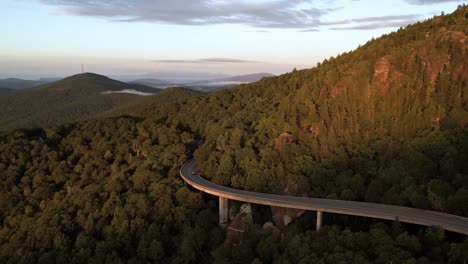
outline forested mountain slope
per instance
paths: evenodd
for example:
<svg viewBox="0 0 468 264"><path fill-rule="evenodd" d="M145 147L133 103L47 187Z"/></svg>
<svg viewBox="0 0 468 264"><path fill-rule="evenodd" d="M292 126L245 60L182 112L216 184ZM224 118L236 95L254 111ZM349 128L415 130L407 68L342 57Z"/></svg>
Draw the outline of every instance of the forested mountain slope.
<svg viewBox="0 0 468 264"><path fill-rule="evenodd" d="M102 114L97 116L110 117L108 116L130 115L144 117L151 113L155 112L155 108L156 110L171 114L177 113L179 108L177 107L179 103L186 102L188 98L192 97L196 100L201 97L205 96L205 94L201 92L195 91L187 88L175 87L162 89L158 94L151 96L142 97L135 101L131 101L130 103L122 105Z"/></svg>
<svg viewBox="0 0 468 264"><path fill-rule="evenodd" d="M69 77L59 81L34 88L20 91L8 97L0 99L0 130L5 130L15 128L32 127L45 126L86 119L91 117L99 113L110 110L117 106L139 99L139 96L132 94L118 93L102 94L108 92L118 92L128 90L134 90L139 92L152 93L158 92L160 90L137 84L129 84L110 79L104 76L90 73L86 73Z"/></svg>
<svg viewBox="0 0 468 264"><path fill-rule="evenodd" d="M467 7L462 7L453 14L419 23L369 42L356 50L325 61L313 69L293 72L289 74L213 94L197 104L195 113L203 112L199 118L188 115L188 119L203 121L194 124L205 137L205 143L195 154L206 177L212 177L215 182L245 189L282 193L290 185L299 185L298 193L307 193L309 196L361 200L436 209L468 215L468 208L447 208L460 206L459 199L468 201L467 132L468 110L467 99ZM435 200L454 199L450 206Z"/></svg>
<svg viewBox="0 0 468 264"><path fill-rule="evenodd" d="M463 5L453 14L434 18L371 41L356 50L325 61L313 69L298 71L206 95L187 95L186 90L174 90L185 94L181 100L158 101L157 97L148 97L146 104L125 106L110 114L117 117L102 118L48 128L0 133L0 262L12 263L89 262L122 263L126 262L197 263L462 263L468 259L468 239L456 237L448 241L441 229L400 226L398 222L388 225L381 222L369 226L367 220L346 218L343 225L327 226L319 232L313 232L314 215L307 213L287 227L259 228L265 222L257 222L241 244L225 242L224 231L217 226L216 199L185 188L178 174L179 167L193 155L199 162L203 176L217 183L250 190L404 205L468 216L468 159L466 43L468 8ZM325 225L340 223L340 218L330 214Z"/></svg>

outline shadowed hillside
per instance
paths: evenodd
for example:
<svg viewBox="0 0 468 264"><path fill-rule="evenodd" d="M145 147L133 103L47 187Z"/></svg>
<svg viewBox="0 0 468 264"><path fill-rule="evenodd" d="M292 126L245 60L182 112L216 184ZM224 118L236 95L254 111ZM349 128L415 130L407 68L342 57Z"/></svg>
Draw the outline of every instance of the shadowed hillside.
<svg viewBox="0 0 468 264"><path fill-rule="evenodd" d="M180 108L176 106L181 102L185 102L188 98L192 97L196 100L198 100L194 98L200 98L206 95L204 93L195 91L187 88L175 87L163 89L157 95L142 97L137 101L133 101L127 104L117 107L110 111L103 113L102 116L107 116L130 115L142 117L149 117L156 109L160 112L171 114L177 113Z"/></svg>
<svg viewBox="0 0 468 264"><path fill-rule="evenodd" d="M12 94L15 91L12 89L0 87L0 96L4 96Z"/></svg>
<svg viewBox="0 0 468 264"><path fill-rule="evenodd" d="M146 93L155 93L160 90L137 84L129 84L110 79L104 76L90 73L86 73L69 77L59 81L34 88L20 91L9 97L0 99L0 129L5 130L15 128L44 126L80 120L92 117L96 114L113 109L114 107L128 103L139 98L137 95L125 93L114 93L112 92L130 91Z"/></svg>

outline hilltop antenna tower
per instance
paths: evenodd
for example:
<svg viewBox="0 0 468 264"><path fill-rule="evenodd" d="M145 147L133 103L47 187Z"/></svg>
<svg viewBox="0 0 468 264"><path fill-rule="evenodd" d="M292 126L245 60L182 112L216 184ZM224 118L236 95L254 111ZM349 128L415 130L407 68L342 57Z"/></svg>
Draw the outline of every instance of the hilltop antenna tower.
<svg viewBox="0 0 468 264"><path fill-rule="evenodd" d="M84 64L82 64L81 67L81 72L84 73Z"/></svg>

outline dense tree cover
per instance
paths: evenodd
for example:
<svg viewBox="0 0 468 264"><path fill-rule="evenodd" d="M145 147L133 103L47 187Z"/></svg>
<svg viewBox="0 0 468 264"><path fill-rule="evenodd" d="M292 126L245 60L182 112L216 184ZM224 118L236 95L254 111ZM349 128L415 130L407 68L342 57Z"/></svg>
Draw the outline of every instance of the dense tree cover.
<svg viewBox="0 0 468 264"><path fill-rule="evenodd" d="M220 184L229 184L237 188L244 188L256 191L268 192L275 191L281 194L287 185L296 182L299 186L299 193L307 193L312 197L320 197L334 199L355 200L391 204L443 211L468 217L468 163L468 131L464 129L426 132L411 140L396 142L372 141L369 146L356 150L357 154L349 156L344 153L319 162L315 161L312 155L305 155L300 145L293 145L279 153L263 150L260 154L262 159L256 159L254 150L245 147L238 151L232 151L227 155L216 152L221 157L217 167L207 167L205 172L207 177ZM196 155L201 155L199 150Z"/></svg>
<svg viewBox="0 0 468 264"><path fill-rule="evenodd" d="M225 244L223 232L216 224L216 202L184 186L177 174L181 164L193 155L199 162L203 175L216 183L263 192L284 192L286 186L295 185L296 193L319 197L387 203L424 208L468 216L468 130L466 126L468 118L466 62L467 7L463 6L454 13L411 26L368 43L354 51L325 61L313 69L298 71L207 95L189 94L180 90L170 90L168 95L181 92L185 96L168 100L149 99L142 105L130 105L105 114L126 116L103 118L45 129L23 130L0 134L0 262L22 263L39 262L151 262L204 263L209 262L274 263L461 263L467 259L467 241L445 241L443 231L435 228L421 229L415 233L402 227L398 230L381 224L359 231L330 226L317 233L310 226L299 221L281 230L282 235L254 232L248 240L237 245Z"/></svg>
<svg viewBox="0 0 468 264"><path fill-rule="evenodd" d="M117 107L109 111L97 114L96 117L106 117L124 115L130 115L144 117L148 116L149 113L175 113L179 111L178 103L184 104L188 98L194 97L192 99L203 97L203 93L180 87L173 87L171 88L167 88L155 95L151 96L140 97L137 101L133 101Z"/></svg>
<svg viewBox="0 0 468 264"><path fill-rule="evenodd" d="M468 241L446 242L443 230L434 228L422 229L414 235L404 229L382 224L372 226L369 230L353 231L336 226L326 227L318 233L312 231L314 222L313 213L308 214L292 225L282 229L283 235L268 229L262 233L254 232L241 244L224 243L224 231L217 226L217 210L214 196L203 199L202 194L185 187L178 175L178 169L199 144L198 134L162 117L153 119L138 119L134 117L107 118L47 129L24 130L0 135L0 263L65 263L139 263L144 262L167 263L311 263L413 263L429 263L440 262L459 263L467 258Z"/></svg>
<svg viewBox="0 0 468 264"><path fill-rule="evenodd" d="M220 243L224 237L217 225L217 212L210 209L201 198L201 194L189 191L178 176L179 167L185 162L196 144L196 138L193 133L182 128L175 124L121 117L87 122L43 130L19 131L1 136L0 153L0 263L49 263L55 261L61 263L71 261L76 263L162 262L169 258L177 263L193 259L204 260L204 247L210 248L212 243ZM43 143L41 137L47 138Z"/></svg>
<svg viewBox="0 0 468 264"><path fill-rule="evenodd" d="M314 220L305 215L304 217L287 228L280 234L271 230L266 230L260 235L253 234L241 244L222 244L211 252L215 263L276 263L280 264L299 263L319 263L323 264L352 263L360 264L368 263L463 263L468 257L468 239L457 243L450 243L446 241L444 230L434 227L423 229L416 233L403 230L399 224L387 225L382 223L372 224L368 230L357 231L337 226L327 226L318 232L312 231L313 227L309 224Z"/></svg>

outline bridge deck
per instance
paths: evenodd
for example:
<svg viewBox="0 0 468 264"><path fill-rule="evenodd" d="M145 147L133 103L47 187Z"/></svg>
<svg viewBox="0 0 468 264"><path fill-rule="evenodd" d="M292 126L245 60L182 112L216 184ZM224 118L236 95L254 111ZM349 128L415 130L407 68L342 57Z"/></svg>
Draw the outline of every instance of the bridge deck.
<svg viewBox="0 0 468 264"><path fill-rule="evenodd" d="M190 185L199 190L213 195L239 201L273 206L326 212L367 217L390 220L396 220L403 222L417 224L427 226L439 226L446 230L468 235L468 218L432 211L413 208L389 205L361 202L301 197L261 193L246 191L217 185L204 179L197 173L191 173L198 171L196 160L190 160L182 166L180 173L181 177Z"/></svg>

